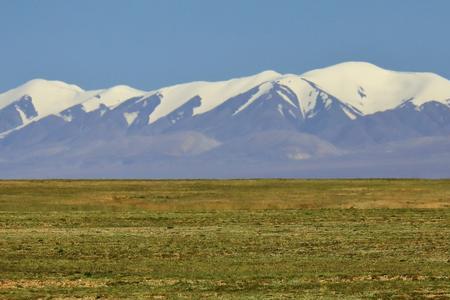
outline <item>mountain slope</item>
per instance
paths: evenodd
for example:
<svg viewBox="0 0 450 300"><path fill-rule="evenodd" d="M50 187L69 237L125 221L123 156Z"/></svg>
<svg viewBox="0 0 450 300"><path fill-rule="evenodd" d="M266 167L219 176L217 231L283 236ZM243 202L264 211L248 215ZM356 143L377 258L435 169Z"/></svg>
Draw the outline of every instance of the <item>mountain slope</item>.
<svg viewBox="0 0 450 300"><path fill-rule="evenodd" d="M418 106L432 100L445 104L450 104L450 82L446 79L435 74L427 73L398 72L385 70L369 63L355 62L350 62L308 72L301 76L315 83L323 89L356 108L364 114L370 114L395 108L405 102L409 101Z"/></svg>
<svg viewBox="0 0 450 300"><path fill-rule="evenodd" d="M142 98L144 100L154 95L158 95L161 99L161 103L154 111L149 118L149 123L153 123L162 117L167 115L183 105L189 100L195 97L200 97L200 104L193 110L193 115L205 113L213 109L221 104L225 101L262 83L273 80L282 75L273 71L266 71L255 75L232 80L217 82L196 82L184 84L163 88L155 92L150 93Z"/></svg>
<svg viewBox="0 0 450 300"><path fill-rule="evenodd" d="M82 96L85 92L81 88L75 85L70 85L60 81L49 81L41 79L34 79L16 88L1 94L0 95L0 109L1 109L27 96L33 99L32 101L35 108L39 115L46 115L58 112L65 108L72 106L82 101Z"/></svg>
<svg viewBox="0 0 450 300"><path fill-rule="evenodd" d="M125 86L118 86L107 89L91 91L85 91L76 85L72 85L59 81L51 81L40 79L35 79L7 92L0 94L0 134L13 129L22 127L32 122L46 117L53 114L58 115L63 111L71 107L82 104L84 111L90 111L96 109L102 104L109 107L116 105L127 99L144 94L144 92ZM10 120L4 121L9 118Z"/></svg>
<svg viewBox="0 0 450 300"><path fill-rule="evenodd" d="M251 76L217 82L196 82L176 85L147 92L123 86L91 91L57 81L33 80L13 90L0 94L0 168L7 174L24 174L41 169L49 176L69 176L72 168L78 167L77 174L108 174L109 165L120 175L120 169L130 177L137 168L141 175L150 174L157 177L159 167L163 174L189 174L185 168L202 169L201 174L236 176L260 173L269 176L271 170L279 170L273 175L302 176L308 174L295 168L314 170L314 176L337 174L365 174L362 165L378 169L375 173L367 169L367 174L384 174L379 167L400 166L388 174L405 174L406 169L414 173L409 153L416 153L413 148L422 141L428 141L420 155L427 153L428 159L417 165L417 174L432 174L422 172L428 161L431 169L437 166L436 156L446 162L450 152L443 140L450 135L450 81L431 73L411 73L388 71L367 63L351 62L308 72L302 75L284 74L268 71ZM385 151L390 145L398 145L392 153ZM218 169L230 167L230 172ZM440 167L439 174L447 174Z"/></svg>

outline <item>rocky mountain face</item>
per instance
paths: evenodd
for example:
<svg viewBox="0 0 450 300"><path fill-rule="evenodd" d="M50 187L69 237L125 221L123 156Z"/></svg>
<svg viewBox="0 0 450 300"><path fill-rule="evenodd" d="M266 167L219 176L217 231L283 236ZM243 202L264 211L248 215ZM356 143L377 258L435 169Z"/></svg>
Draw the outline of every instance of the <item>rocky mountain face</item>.
<svg viewBox="0 0 450 300"><path fill-rule="evenodd" d="M384 70L369 63L349 62L297 75L268 71L252 76L220 82L196 82L172 86L148 92L122 86L102 90L86 91L76 86L56 81L34 80L0 95L0 178L29 178L65 177L69 178L102 177L132 178L229 177L450 177L450 81L431 73L406 73Z"/></svg>

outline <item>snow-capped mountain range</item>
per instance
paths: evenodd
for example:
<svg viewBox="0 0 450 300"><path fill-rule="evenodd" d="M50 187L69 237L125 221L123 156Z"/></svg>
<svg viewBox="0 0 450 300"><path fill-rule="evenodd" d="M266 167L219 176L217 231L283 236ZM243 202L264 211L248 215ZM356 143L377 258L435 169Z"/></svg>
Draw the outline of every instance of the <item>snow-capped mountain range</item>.
<svg viewBox="0 0 450 300"><path fill-rule="evenodd" d="M77 86L58 81L35 79L0 95L0 177L272 177L339 177L346 176L383 177L402 176L445 177L450 175L450 81L435 74L388 71L368 63L348 62L298 75L267 71L251 76L218 82L196 82L181 84L150 91L142 91L123 85L101 90L86 91Z"/></svg>

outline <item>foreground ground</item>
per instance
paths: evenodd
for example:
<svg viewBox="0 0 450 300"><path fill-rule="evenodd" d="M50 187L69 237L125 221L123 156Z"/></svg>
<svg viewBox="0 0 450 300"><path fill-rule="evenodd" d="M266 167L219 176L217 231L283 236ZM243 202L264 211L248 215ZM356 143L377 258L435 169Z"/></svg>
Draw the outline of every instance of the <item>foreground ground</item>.
<svg viewBox="0 0 450 300"><path fill-rule="evenodd" d="M209 299L336 299L423 298L450 299L450 181L390 180L333 180L313 181L289 180L237 181L0 181L0 299L102 298Z"/></svg>

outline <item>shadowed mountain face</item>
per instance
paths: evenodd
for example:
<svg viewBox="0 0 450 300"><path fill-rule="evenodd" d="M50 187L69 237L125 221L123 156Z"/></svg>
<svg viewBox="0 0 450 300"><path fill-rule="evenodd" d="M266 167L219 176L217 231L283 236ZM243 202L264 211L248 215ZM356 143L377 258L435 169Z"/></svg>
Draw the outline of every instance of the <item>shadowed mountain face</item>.
<svg viewBox="0 0 450 300"><path fill-rule="evenodd" d="M32 102L30 97L25 95L13 103L10 104L0 110L0 132L4 132L18 127L24 124L25 121L33 118L37 117L37 113Z"/></svg>
<svg viewBox="0 0 450 300"><path fill-rule="evenodd" d="M201 177L450 177L450 82L434 74L422 73L403 73L387 71L366 63L347 63L298 75L283 75L270 71L253 76L215 83L201 82L184 84L149 92L145 92L122 86L96 91L85 91L75 86L58 82L34 81L0 95L0 161L1 177L123 177L127 178L140 177L158 178Z"/></svg>

